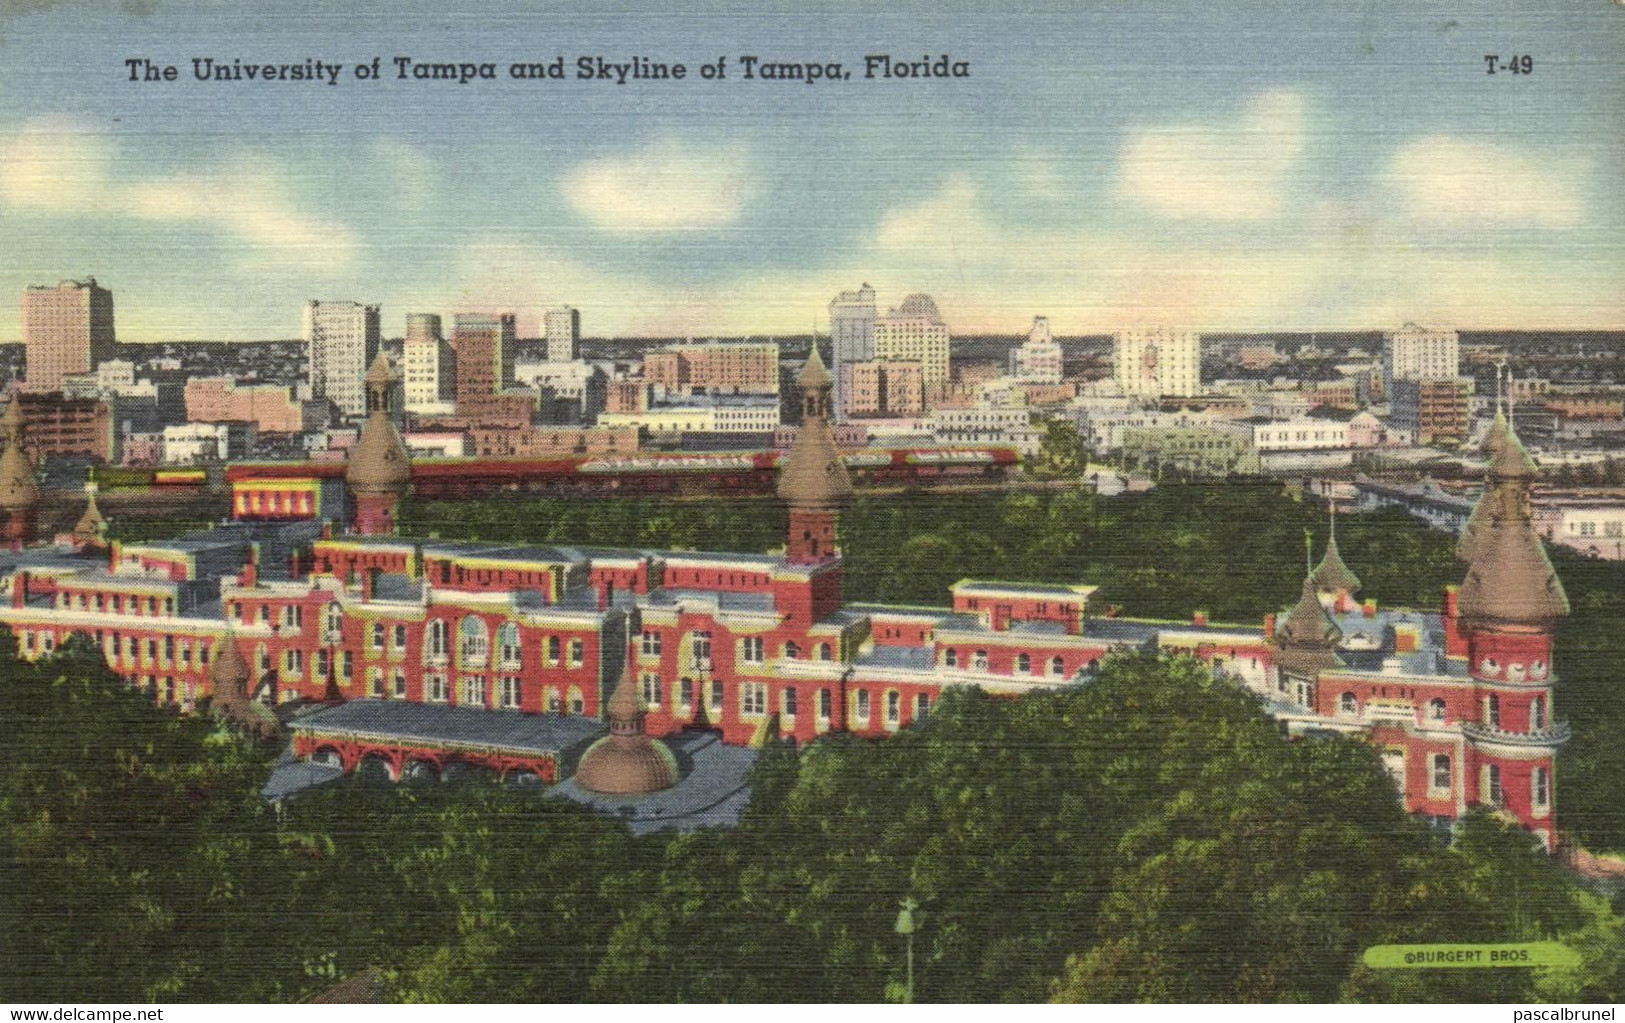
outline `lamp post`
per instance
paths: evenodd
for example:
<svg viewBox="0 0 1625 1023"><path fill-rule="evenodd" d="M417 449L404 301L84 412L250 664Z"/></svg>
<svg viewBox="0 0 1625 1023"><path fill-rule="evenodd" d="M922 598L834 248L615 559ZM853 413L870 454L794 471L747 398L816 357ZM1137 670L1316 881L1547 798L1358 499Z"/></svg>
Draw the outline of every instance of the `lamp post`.
<svg viewBox="0 0 1625 1023"><path fill-rule="evenodd" d="M895 932L906 937L906 981L904 995L904 1004L912 1004L914 991L913 972L913 957L912 953L914 936L917 926L915 911L919 908L919 904L909 896L899 903L901 907L894 926Z"/></svg>

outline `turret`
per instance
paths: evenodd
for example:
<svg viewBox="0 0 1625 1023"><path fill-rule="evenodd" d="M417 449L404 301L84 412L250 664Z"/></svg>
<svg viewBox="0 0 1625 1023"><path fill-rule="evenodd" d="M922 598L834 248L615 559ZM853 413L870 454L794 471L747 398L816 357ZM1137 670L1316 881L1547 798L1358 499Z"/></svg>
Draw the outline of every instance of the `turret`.
<svg viewBox="0 0 1625 1023"><path fill-rule="evenodd" d="M81 549L88 547L106 547L106 542L103 535L108 524L99 509L96 500L97 485L92 481L87 481L86 486L87 504L71 534L74 547Z"/></svg>
<svg viewBox="0 0 1625 1023"><path fill-rule="evenodd" d="M393 422L393 398L398 376L381 350L365 377L368 414L347 467L346 478L355 500L354 531L363 535L388 535L395 531L399 501L409 488L411 475L409 453Z"/></svg>
<svg viewBox="0 0 1625 1023"><path fill-rule="evenodd" d="M850 501L853 491L851 479L838 451L829 424L832 381L823 364L815 340L810 357L798 378L803 404L803 419L790 449L780 464L777 494L789 506L789 527L786 554L791 561L807 563L827 560L838 555L835 536L838 511Z"/></svg>
<svg viewBox="0 0 1625 1023"><path fill-rule="evenodd" d="M1275 639L1280 650L1275 659L1279 670L1312 680L1320 671L1337 665L1336 647L1342 636L1341 630L1328 615L1319 598L1313 574L1305 576L1299 601L1294 605L1285 622L1277 629Z"/></svg>
<svg viewBox="0 0 1625 1023"><path fill-rule="evenodd" d="M647 736L642 728L645 714L634 671L635 658L629 652L620 680L606 707L610 734L591 745L582 757L574 777L576 784L587 792L630 797L670 788L678 779L678 767L674 756L664 744Z"/></svg>
<svg viewBox="0 0 1625 1023"><path fill-rule="evenodd" d="M4 432L5 450L0 455L0 511L7 513L6 538L13 550L20 550L32 532L35 511L41 496L34 467L24 448L26 420L22 410L20 396L14 396L0 420L0 431Z"/></svg>
<svg viewBox="0 0 1625 1023"><path fill-rule="evenodd" d="M1336 538L1334 512L1332 516L1330 535L1324 557L1311 573L1316 589L1323 602L1331 603L1341 611L1361 588L1360 580L1341 557Z"/></svg>

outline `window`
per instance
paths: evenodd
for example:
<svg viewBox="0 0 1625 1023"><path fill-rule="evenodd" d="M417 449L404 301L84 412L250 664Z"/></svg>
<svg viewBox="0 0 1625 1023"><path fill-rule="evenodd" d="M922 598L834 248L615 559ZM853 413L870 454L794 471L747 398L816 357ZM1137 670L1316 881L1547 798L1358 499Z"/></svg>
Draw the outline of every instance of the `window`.
<svg viewBox="0 0 1625 1023"><path fill-rule="evenodd" d="M973 656L972 669L985 672L988 668L988 656L986 650L976 650Z"/></svg>
<svg viewBox="0 0 1625 1023"><path fill-rule="evenodd" d="M659 708L661 701L660 685L658 675L651 673L644 673L641 677L642 700L645 705L651 708Z"/></svg>
<svg viewBox="0 0 1625 1023"><path fill-rule="evenodd" d="M798 698L796 689L792 688L786 688L782 694L782 713L787 718L794 718L797 713Z"/></svg>
<svg viewBox="0 0 1625 1023"><path fill-rule="evenodd" d="M1443 722L1446 718L1446 704L1444 700L1439 698L1435 698L1429 702L1429 717L1431 721Z"/></svg>
<svg viewBox="0 0 1625 1023"><path fill-rule="evenodd" d="M900 694L894 690L886 692L886 720L888 724L896 725L900 719Z"/></svg>
<svg viewBox="0 0 1625 1023"><path fill-rule="evenodd" d="M818 648L818 654L819 660L826 661L832 660L832 648L830 644L826 643L821 643Z"/></svg>
<svg viewBox="0 0 1625 1023"><path fill-rule="evenodd" d="M340 641L342 630L342 608L336 601L328 605L326 612L324 641L330 643L336 643Z"/></svg>
<svg viewBox="0 0 1625 1023"><path fill-rule="evenodd" d="M1339 714L1352 716L1358 712L1358 702L1354 693L1350 692L1346 692L1341 695L1339 702Z"/></svg>
<svg viewBox="0 0 1625 1023"><path fill-rule="evenodd" d="M761 663L764 658L764 645L761 637L747 637L741 640L741 655L743 660L748 663Z"/></svg>
<svg viewBox="0 0 1625 1023"><path fill-rule="evenodd" d="M500 699L502 708L515 709L520 708L522 690L520 677L506 676L501 679Z"/></svg>
<svg viewBox="0 0 1625 1023"><path fill-rule="evenodd" d="M712 649L711 644L711 634L707 631L700 631L692 634L692 647L694 664L696 668L703 670L709 670L711 666Z"/></svg>
<svg viewBox="0 0 1625 1023"><path fill-rule="evenodd" d="M646 657L658 657L661 652L661 633L653 631L646 630L641 633L641 654Z"/></svg>
<svg viewBox="0 0 1625 1023"><path fill-rule="evenodd" d="M916 695L914 716L916 720L922 720L929 715L931 703L931 698L929 694L925 693L920 693Z"/></svg>
<svg viewBox="0 0 1625 1023"><path fill-rule="evenodd" d="M758 682L749 682L740 684L741 716L760 716L766 713L766 684Z"/></svg>
<svg viewBox="0 0 1625 1023"><path fill-rule="evenodd" d="M474 706L484 708L487 703L486 681L483 677L475 676L468 676L463 679L459 703L466 706Z"/></svg>
<svg viewBox="0 0 1625 1023"><path fill-rule="evenodd" d="M569 650L569 663L571 667L581 667L584 663L584 644L582 640L578 638L571 640Z"/></svg>
<svg viewBox="0 0 1625 1023"><path fill-rule="evenodd" d="M710 684L710 694L709 709L714 712L722 712L724 705L724 684L719 680L713 680Z"/></svg>
<svg viewBox="0 0 1625 1023"><path fill-rule="evenodd" d="M818 691L818 719L822 722L828 722L831 715L832 698L830 689L825 688Z"/></svg>
<svg viewBox="0 0 1625 1023"><path fill-rule="evenodd" d="M1501 766L1497 764L1489 764L1485 766L1484 791L1484 796L1489 805L1496 807L1504 806L1505 796L1502 784Z"/></svg>
<svg viewBox="0 0 1625 1023"><path fill-rule="evenodd" d="M296 629L302 627L302 607L294 605L288 605L283 608L282 619L284 627Z"/></svg>
<svg viewBox="0 0 1625 1023"><path fill-rule="evenodd" d="M393 640L392 647L395 652L400 653L406 649L407 643L407 626L403 623L397 623L393 628Z"/></svg>
<svg viewBox="0 0 1625 1023"><path fill-rule="evenodd" d="M1538 766L1533 769L1531 777L1531 800L1532 808L1539 813L1548 809L1550 805L1550 773L1546 767Z"/></svg>
<svg viewBox="0 0 1625 1023"><path fill-rule="evenodd" d="M373 651L383 651L385 644L385 636L386 632L384 624L380 622L374 622L370 628L370 646Z"/></svg>
<svg viewBox="0 0 1625 1023"><path fill-rule="evenodd" d="M546 660L549 665L554 665L559 662L561 653L561 643L560 638L556 635L547 636L546 647Z"/></svg>
<svg viewBox="0 0 1625 1023"><path fill-rule="evenodd" d="M1530 731L1543 731L1546 727L1545 702L1543 698L1537 697L1530 703Z"/></svg>
<svg viewBox="0 0 1625 1023"><path fill-rule="evenodd" d="M1031 657L1027 652L1019 653L1016 659L1016 671L1023 674L1031 673Z"/></svg>
<svg viewBox="0 0 1625 1023"><path fill-rule="evenodd" d="M445 676L437 673L433 673L426 676L425 681L425 697L426 701L445 703L448 697L448 686Z"/></svg>
<svg viewBox="0 0 1625 1023"><path fill-rule="evenodd" d="M258 609L258 619L261 624L270 624L270 610L269 605L261 604Z"/></svg>
<svg viewBox="0 0 1625 1023"><path fill-rule="evenodd" d="M859 723L867 724L870 714L870 693L866 690L858 690L855 695L855 718Z"/></svg>
<svg viewBox="0 0 1625 1023"><path fill-rule="evenodd" d="M685 677L680 680L679 689L680 703L683 707L687 708L691 706L693 702L694 687L692 678Z"/></svg>
<svg viewBox="0 0 1625 1023"><path fill-rule="evenodd" d="M576 715L580 715L584 713L584 700L581 691L575 687L571 687L569 691L569 703L570 713Z"/></svg>
<svg viewBox="0 0 1625 1023"><path fill-rule="evenodd" d="M502 667L511 669L522 667L522 658L519 632L516 623L509 622L502 625L497 631L497 640Z"/></svg>
<svg viewBox="0 0 1625 1023"><path fill-rule="evenodd" d="M555 714L561 713L563 704L560 694L556 688L549 687L546 691L546 699L545 704L547 712Z"/></svg>
<svg viewBox="0 0 1625 1023"><path fill-rule="evenodd" d="M447 627L445 621L440 619L435 619L429 622L425 638L425 654L427 659L432 662L444 662L447 656Z"/></svg>
<svg viewBox="0 0 1625 1023"><path fill-rule="evenodd" d="M383 684L383 669L379 667L370 667L367 673L367 692L370 697L380 698L384 695Z"/></svg>
<svg viewBox="0 0 1625 1023"><path fill-rule="evenodd" d="M477 668L486 666L489 656L489 633L485 622L476 616L470 615L463 618L459 626L460 662L465 667Z"/></svg>
<svg viewBox="0 0 1625 1023"><path fill-rule="evenodd" d="M1050 661L1050 674L1054 676L1060 676L1064 674L1064 662L1062 657L1058 655Z"/></svg>
<svg viewBox="0 0 1625 1023"><path fill-rule="evenodd" d="M1452 781L1451 760L1449 754L1434 754L1433 763L1432 790L1437 793L1448 793L1451 788Z"/></svg>
<svg viewBox="0 0 1625 1023"><path fill-rule="evenodd" d="M271 659L269 651L265 644L259 644L256 649L256 662L258 671L262 675L271 670Z"/></svg>
<svg viewBox="0 0 1625 1023"><path fill-rule="evenodd" d="M799 647L794 641L790 641L785 644L784 651L784 657L787 659L798 659L800 655Z"/></svg>
<svg viewBox="0 0 1625 1023"><path fill-rule="evenodd" d="M401 669L397 668L393 675L393 694L396 699L405 699L407 695L407 679L405 673Z"/></svg>
<svg viewBox="0 0 1625 1023"><path fill-rule="evenodd" d="M345 650L341 652L341 669L340 673L342 682L347 685L353 678L353 653L349 650Z"/></svg>

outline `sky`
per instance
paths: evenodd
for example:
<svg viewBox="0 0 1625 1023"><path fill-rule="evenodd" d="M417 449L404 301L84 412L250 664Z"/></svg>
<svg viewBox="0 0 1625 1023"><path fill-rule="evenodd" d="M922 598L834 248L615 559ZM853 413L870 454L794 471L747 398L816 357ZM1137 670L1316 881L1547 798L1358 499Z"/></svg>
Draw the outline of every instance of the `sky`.
<svg viewBox="0 0 1625 1023"><path fill-rule="evenodd" d="M112 291L123 341L297 337L305 299L380 303L386 335L402 334L406 313L512 309L530 334L548 306L578 306L586 335L735 335L826 330L831 297L867 281L885 310L913 292L931 292L955 333L1021 333L1040 314L1063 336L1155 325L1210 331L1390 329L1408 321L1467 329L1625 329L1625 2L1468 2L1029 3L1015 15L983 5L760 3L584 3L342 4L305 0L0 0L0 294L91 275ZM342 64L338 83L195 80L192 60ZM580 57L685 63L684 81L582 81L573 77ZM869 54L968 62L969 78L865 79ZM745 81L741 56L769 62L842 63L849 81ZM394 59L495 64L497 80L462 82L395 78ZM513 81L509 64L563 59L568 79ZM176 81L130 82L130 58L176 66ZM1530 74L1486 73L1485 54L1532 59ZM19 337L19 302L0 304L0 340ZM378 56L381 78L355 77ZM725 78L700 77L720 56Z"/></svg>

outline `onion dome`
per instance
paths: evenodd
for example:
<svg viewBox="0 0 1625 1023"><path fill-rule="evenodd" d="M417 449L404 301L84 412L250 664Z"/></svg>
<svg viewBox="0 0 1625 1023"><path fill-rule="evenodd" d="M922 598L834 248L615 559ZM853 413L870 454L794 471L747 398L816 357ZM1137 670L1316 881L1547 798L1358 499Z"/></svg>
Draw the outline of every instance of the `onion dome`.
<svg viewBox="0 0 1625 1023"><path fill-rule="evenodd" d="M1359 578L1347 565L1341 557L1334 532L1330 538L1323 558L1313 571L1312 576L1316 589L1322 593L1344 593L1352 595L1360 589L1361 583Z"/></svg>
<svg viewBox="0 0 1625 1023"><path fill-rule="evenodd" d="M0 430L5 434L6 444L4 452L0 454L0 510L12 513L27 512L35 508L41 497L34 466L23 447L23 437L26 421L22 411L20 397L14 397L0 420Z"/></svg>
<svg viewBox="0 0 1625 1023"><path fill-rule="evenodd" d="M222 704L237 704L247 701L248 687L252 677L248 663L242 656L232 635L228 633L215 647L210 668L210 676L215 702Z"/></svg>
<svg viewBox="0 0 1625 1023"><path fill-rule="evenodd" d="M369 413L350 458L345 479L356 494L376 495L400 494L409 485L411 472L409 453L390 416L390 393L398 378L381 350L365 378L368 394Z"/></svg>
<svg viewBox="0 0 1625 1023"><path fill-rule="evenodd" d="M669 788L678 780L678 767L674 756L665 744L649 738L643 731L644 712L629 658L618 685L607 705L610 734L596 741L584 754L574 776L577 785L585 790L601 794L629 796L645 794Z"/></svg>
<svg viewBox="0 0 1625 1023"><path fill-rule="evenodd" d="M810 356L798 379L805 405L805 414L789 451L780 463L777 490L778 496L792 507L808 509L833 509L848 503L853 493L851 477L843 462L828 423L829 393L832 385L815 343Z"/></svg>
<svg viewBox="0 0 1625 1023"><path fill-rule="evenodd" d="M1294 674L1311 676L1337 663L1336 646L1343 633L1329 616L1317 596L1315 578L1311 575L1305 577L1300 598L1289 613L1285 623L1277 630L1276 641L1280 649L1275 661L1279 667Z"/></svg>
<svg viewBox="0 0 1625 1023"><path fill-rule="evenodd" d="M1525 490L1514 481L1494 484L1479 503L1489 509L1489 520L1473 537L1470 565L1457 600L1457 616L1470 627L1498 627L1547 631L1570 612L1567 596L1530 518Z"/></svg>
<svg viewBox="0 0 1625 1023"><path fill-rule="evenodd" d="M94 485L87 485L87 506L72 531L73 539L82 545L96 544L101 542L102 532L107 523L97 505Z"/></svg>

